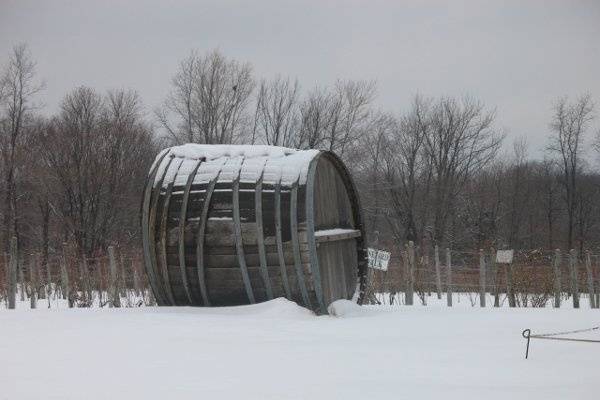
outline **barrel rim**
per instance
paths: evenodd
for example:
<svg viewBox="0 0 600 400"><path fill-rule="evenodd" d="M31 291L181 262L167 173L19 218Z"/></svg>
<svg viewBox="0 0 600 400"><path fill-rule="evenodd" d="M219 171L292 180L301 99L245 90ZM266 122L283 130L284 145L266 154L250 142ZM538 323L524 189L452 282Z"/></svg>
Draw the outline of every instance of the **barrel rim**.
<svg viewBox="0 0 600 400"><path fill-rule="evenodd" d="M358 293L357 304L362 304L366 292L367 276L367 267L365 245L367 241L366 232L362 217L360 201L357 188L347 167L340 157L332 151L322 150L312 159L308 170L307 183L306 213L307 223L307 230L311 261L311 265L314 256L314 263L319 271L319 263L316 250L314 203L314 183L316 175L316 167L321 157L324 157L333 164L345 185L350 202L355 225L355 228L361 232L360 236L356 238L357 242L357 256L358 266L357 275ZM323 309L323 294L321 289L319 302ZM319 286L321 277L319 274Z"/></svg>

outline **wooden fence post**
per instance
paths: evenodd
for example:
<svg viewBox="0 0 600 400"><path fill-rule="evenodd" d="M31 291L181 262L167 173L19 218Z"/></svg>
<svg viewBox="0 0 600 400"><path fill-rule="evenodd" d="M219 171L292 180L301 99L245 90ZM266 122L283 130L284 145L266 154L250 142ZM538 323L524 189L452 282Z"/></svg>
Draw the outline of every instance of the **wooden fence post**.
<svg viewBox="0 0 600 400"><path fill-rule="evenodd" d="M431 271L431 267L429 255L428 247L425 243L424 245L417 247L417 254L420 250L422 255L422 273L416 275L421 278L421 282L422 281L428 282L423 284L423 293L425 290L425 285L427 288L427 296L423 296L423 304L427 306L427 298L431 296L432 289L432 285L429 284L428 279L428 275ZM419 259L418 254L417 256L417 260Z"/></svg>
<svg viewBox="0 0 600 400"><path fill-rule="evenodd" d="M408 245L406 265L406 280L405 305L414 305L414 273L415 255L414 242L409 241Z"/></svg>
<svg viewBox="0 0 600 400"><path fill-rule="evenodd" d="M138 274L137 261L137 259L135 265L132 260L133 283L133 286L136 297L139 297L142 292L141 284L140 279Z"/></svg>
<svg viewBox="0 0 600 400"><path fill-rule="evenodd" d="M22 259L18 260L18 275L19 283L20 291L19 289L20 302L24 302L26 298L26 292L27 292L26 288L24 272L24 263Z"/></svg>
<svg viewBox="0 0 600 400"><path fill-rule="evenodd" d="M553 265L554 275L554 308L560 308L562 287L561 286L561 254L560 249L556 249L554 253Z"/></svg>
<svg viewBox="0 0 600 400"><path fill-rule="evenodd" d="M119 275L119 287L121 296L126 297L128 298L127 283L126 279L127 273L126 263L122 252L120 252L119 263L120 268Z"/></svg>
<svg viewBox="0 0 600 400"><path fill-rule="evenodd" d="M44 284L45 278L44 280L43 269L41 265L39 253L36 253L35 256L36 269L37 273L37 277L36 279L38 284L36 289L37 291L37 298L38 300L43 299L45 299L46 295L45 290L46 292L46 288Z"/></svg>
<svg viewBox="0 0 600 400"><path fill-rule="evenodd" d="M513 282L512 265L512 260L510 263L506 264L506 273L507 295L509 303L509 307L513 308L516 307L516 298L514 292Z"/></svg>
<svg viewBox="0 0 600 400"><path fill-rule="evenodd" d="M37 286L38 288L37 282L37 278L36 257L32 254L30 258L29 268L30 290L30 308L35 309L37 305Z"/></svg>
<svg viewBox="0 0 600 400"><path fill-rule="evenodd" d="M586 253L586 258L585 263L587 275L587 280L589 297L590 307L593 308L597 308L595 300L595 293L594 288L593 275L591 263L591 257L589 249Z"/></svg>
<svg viewBox="0 0 600 400"><path fill-rule="evenodd" d="M102 265L101 260L97 258L94 262L95 282L95 287L98 293L98 301L99 307L103 307L103 301L102 278L102 270L101 272Z"/></svg>
<svg viewBox="0 0 600 400"><path fill-rule="evenodd" d="M447 304L448 307L452 307L453 303L452 278L452 272L451 253L450 249L446 248L446 282Z"/></svg>
<svg viewBox="0 0 600 400"><path fill-rule="evenodd" d="M10 243L10 258L8 267L7 271L8 291L7 295L8 299L8 309L16 309L16 301L17 279L18 259L18 255L17 238L12 236Z"/></svg>
<svg viewBox="0 0 600 400"><path fill-rule="evenodd" d="M481 248L479 251L479 271L480 303L480 307L486 307L486 273L485 258L484 253Z"/></svg>
<svg viewBox="0 0 600 400"><path fill-rule="evenodd" d="M499 286L500 288L499 271L499 267L496 261L496 250L492 247L490 251L490 257L491 271L493 279L494 301L494 307L500 307L500 293Z"/></svg>
<svg viewBox="0 0 600 400"><path fill-rule="evenodd" d="M109 307L120 307L120 297L118 289L118 284L117 267L114 246L108 246L109 260L110 275L109 294Z"/></svg>
<svg viewBox="0 0 600 400"><path fill-rule="evenodd" d="M578 275L578 267L577 254L575 249L571 249L570 252L569 263L571 279L571 291L573 302L573 308L579 308L579 298Z"/></svg>
<svg viewBox="0 0 600 400"><path fill-rule="evenodd" d="M434 250L435 273L436 277L436 284L437 298L440 299L442 298L441 294L442 290L441 280L440 267L439 248L437 244L436 243Z"/></svg>
<svg viewBox="0 0 600 400"><path fill-rule="evenodd" d="M46 291L46 296L48 304L48 307L50 310L51 306L51 298L53 293L52 282L52 275L50 262L47 258L45 268L46 276L45 278L47 283L45 287Z"/></svg>
<svg viewBox="0 0 600 400"><path fill-rule="evenodd" d="M80 272L81 278L83 282L83 286L84 298L87 306L90 307L92 306L93 298L93 293L92 293L88 262L85 253L82 253L81 256L82 258L80 264Z"/></svg>
<svg viewBox="0 0 600 400"><path fill-rule="evenodd" d="M61 286L62 298L68 300L69 308L73 307L70 300L69 285L69 279L67 267L66 250L67 244L63 243L62 255L60 260L61 278Z"/></svg>
<svg viewBox="0 0 600 400"><path fill-rule="evenodd" d="M46 294L48 301L48 308L50 308L50 302L53 291L52 284L52 275L51 266L49 260L46 260L46 277L47 281Z"/></svg>

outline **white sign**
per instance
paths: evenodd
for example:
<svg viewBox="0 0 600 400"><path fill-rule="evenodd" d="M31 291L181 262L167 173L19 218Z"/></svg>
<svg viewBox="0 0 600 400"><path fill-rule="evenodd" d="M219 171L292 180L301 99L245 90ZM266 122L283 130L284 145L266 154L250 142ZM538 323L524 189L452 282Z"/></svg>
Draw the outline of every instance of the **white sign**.
<svg viewBox="0 0 600 400"><path fill-rule="evenodd" d="M388 265L391 254L392 253L388 252L371 248L368 248L368 266L371 268L386 271L388 270Z"/></svg>
<svg viewBox="0 0 600 400"><path fill-rule="evenodd" d="M496 256L496 263L505 264L512 264L514 252L513 250L498 250Z"/></svg>

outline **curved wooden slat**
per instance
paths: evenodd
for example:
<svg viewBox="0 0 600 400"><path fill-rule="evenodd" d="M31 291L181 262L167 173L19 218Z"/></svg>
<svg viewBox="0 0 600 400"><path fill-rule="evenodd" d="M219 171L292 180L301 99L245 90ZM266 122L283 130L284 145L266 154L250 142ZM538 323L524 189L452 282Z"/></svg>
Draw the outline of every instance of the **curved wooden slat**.
<svg viewBox="0 0 600 400"><path fill-rule="evenodd" d="M312 276L319 308L321 313L326 313L327 311L324 300L320 269L315 236L314 186L315 182L316 168L319 158L320 157L315 157L310 163L308 171L306 187L306 205L307 238Z"/></svg>
<svg viewBox="0 0 600 400"><path fill-rule="evenodd" d="M156 228L157 206L165 176L174 158L172 155L170 158L162 173L160 178L155 187L152 195L149 213L149 218L148 222L149 226L148 240L150 259L151 260L150 265L157 280L158 284L157 294L160 296L156 298L158 305L168 305L168 300L166 296L165 282L162 281L158 266L156 254Z"/></svg>
<svg viewBox="0 0 600 400"><path fill-rule="evenodd" d="M299 178L293 183L291 190L290 211L290 222L291 238L293 250L294 263L297 277L298 284L300 288L302 299L305 306L312 309L312 306L308 294L302 268L298 230L297 209L298 190Z"/></svg>
<svg viewBox="0 0 600 400"><path fill-rule="evenodd" d="M275 223L276 237L277 249L282 280L283 285L286 296L286 298L290 299L292 298L290 288L284 254L283 248L282 233L281 204L281 179L275 185L274 193L275 213Z"/></svg>
<svg viewBox="0 0 600 400"><path fill-rule="evenodd" d="M238 175L234 180L232 186L233 217L235 244L238 262L240 268L245 289L250 303L255 304L255 299L251 284L245 259L242 239L241 224L239 201L239 170Z"/></svg>
<svg viewBox="0 0 600 400"><path fill-rule="evenodd" d="M162 212L159 236L160 240L160 245L161 269L165 286L167 297L171 303L171 305L177 305L173 293L168 271L168 266L166 244L168 234L167 232L168 212L174 184L179 169L183 163L183 158L182 160L177 168L177 171L172 181L168 183L163 204L163 210Z"/></svg>
<svg viewBox="0 0 600 400"><path fill-rule="evenodd" d="M262 277L265 286L267 297L269 300L273 299L273 293L268 271L265 246L264 241L263 226L262 203L262 189L264 169L257 183L255 189L255 209L257 237L257 243L259 255L261 277Z"/></svg>
<svg viewBox="0 0 600 400"><path fill-rule="evenodd" d="M203 161L203 159L199 159L193 170L189 175L184 190L181 207L180 214L178 234L178 247L180 271L183 285L187 298L190 304L194 304L191 294L188 281L185 258L185 228L187 216L187 208L191 187L198 169Z"/></svg>
<svg viewBox="0 0 600 400"><path fill-rule="evenodd" d="M199 286L204 306L210 306L210 301L206 285L204 258L204 239L209 208L213 192L221 172L222 164L221 166L213 178L209 182L205 191L205 195L197 234L196 257L196 261Z"/></svg>
<svg viewBox="0 0 600 400"><path fill-rule="evenodd" d="M160 165L168 153L166 150L163 155L157 160L146 181L144 189L144 194L142 202L141 218L143 245L144 263L150 286L155 297L161 299L158 303L162 303L162 294L160 293L156 275L152 263L152 259L150 251L149 228L150 203L154 181Z"/></svg>

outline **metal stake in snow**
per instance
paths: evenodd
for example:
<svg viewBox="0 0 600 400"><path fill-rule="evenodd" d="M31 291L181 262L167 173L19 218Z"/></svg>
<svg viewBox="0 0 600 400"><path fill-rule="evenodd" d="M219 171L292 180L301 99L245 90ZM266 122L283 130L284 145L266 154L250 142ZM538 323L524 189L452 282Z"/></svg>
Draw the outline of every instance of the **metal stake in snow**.
<svg viewBox="0 0 600 400"><path fill-rule="evenodd" d="M529 348L531 339L543 339L547 340L568 341L576 342L595 343L600 343L600 340L588 339L581 339L571 338L557 337L566 335L593 331L600 330L600 326L596 326L590 328L568 331L551 333L541 334L536 334L532 335L530 329L526 329L522 332L522 336L527 340L526 349L525 359L528 359Z"/></svg>

